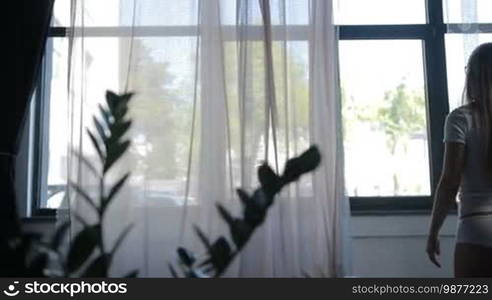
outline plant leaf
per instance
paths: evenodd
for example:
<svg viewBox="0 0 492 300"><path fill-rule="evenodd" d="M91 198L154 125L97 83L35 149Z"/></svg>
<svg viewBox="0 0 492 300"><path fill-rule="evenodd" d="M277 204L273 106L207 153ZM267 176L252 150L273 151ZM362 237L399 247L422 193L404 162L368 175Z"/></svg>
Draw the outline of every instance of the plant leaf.
<svg viewBox="0 0 492 300"><path fill-rule="evenodd" d="M129 171L128 173L127 173L123 176L117 182L111 189L108 195L104 200L102 207L102 211L104 212L111 201L119 191L122 188L129 177L130 175Z"/></svg>
<svg viewBox="0 0 492 300"><path fill-rule="evenodd" d="M249 239L252 233L253 227L247 223L240 219L232 217L232 216L221 204L217 204L218 211L222 217L228 224L231 236L235 244L238 249L242 248Z"/></svg>
<svg viewBox="0 0 492 300"><path fill-rule="evenodd" d="M229 212L226 208L224 208L221 204L217 203L216 206L219 212L219 213L224 220L230 225L233 223L234 223L235 219Z"/></svg>
<svg viewBox="0 0 492 300"><path fill-rule="evenodd" d="M106 101L111 112L115 118L115 119L119 119L123 117L126 112L122 113L121 109L126 109L129 101L133 96L133 93L127 93L120 95L108 90L107 92L106 90Z"/></svg>
<svg viewBox="0 0 492 300"><path fill-rule="evenodd" d="M106 96L105 96L108 107L111 112L115 111L114 110L114 109L118 103L120 98L117 94L109 90L106 91Z"/></svg>
<svg viewBox="0 0 492 300"><path fill-rule="evenodd" d="M102 254L92 261L81 277L88 278L86 277L92 278L96 278L107 277L108 258L106 254Z"/></svg>
<svg viewBox="0 0 492 300"><path fill-rule="evenodd" d="M116 142L125 135L128 130L131 126L132 125L132 121L130 120L126 121L115 123L110 127L110 130L111 134L107 142L108 146Z"/></svg>
<svg viewBox="0 0 492 300"><path fill-rule="evenodd" d="M138 270L134 270L128 273L124 276L122 277L125 278L137 278L139 272Z"/></svg>
<svg viewBox="0 0 492 300"><path fill-rule="evenodd" d="M193 227L196 233L207 250L208 251L210 250L211 246L211 244L207 236L203 232L197 225L193 225Z"/></svg>
<svg viewBox="0 0 492 300"><path fill-rule="evenodd" d="M86 158L75 150L71 150L72 154L73 154L92 172L95 176L99 177L99 173L92 163ZM91 140L92 142L92 137ZM99 152L98 155L99 157Z"/></svg>
<svg viewBox="0 0 492 300"><path fill-rule="evenodd" d="M100 238L100 228L97 224L96 226L92 226L86 227L79 232L76 236L71 246L68 254L67 263L67 267L69 272L71 273L79 269L84 262L90 257L97 245Z"/></svg>
<svg viewBox="0 0 492 300"><path fill-rule="evenodd" d="M287 161L284 172L281 178L285 184L290 183L297 180L302 174L313 171L321 162L321 154L316 146L312 146L299 156L291 159Z"/></svg>
<svg viewBox="0 0 492 300"><path fill-rule="evenodd" d="M71 186L75 189L76 193L80 195L86 202L89 206L95 210L95 212L99 213L99 209L95 203L95 201L80 187L76 184L75 183L71 183Z"/></svg>
<svg viewBox="0 0 492 300"><path fill-rule="evenodd" d="M254 228L255 227L262 223L266 213L267 204L265 200L265 195L261 189L257 189L253 195L253 197L249 196L244 190L238 189L237 192L240 199L243 205L243 217L245 222L250 226Z"/></svg>
<svg viewBox="0 0 492 300"><path fill-rule="evenodd" d="M265 213L267 208L272 204L273 198L273 196L264 192L263 188L257 188L253 194L252 198L252 202L257 208L257 209L263 213Z"/></svg>
<svg viewBox="0 0 492 300"><path fill-rule="evenodd" d="M205 276L204 276L196 270L195 269L191 269L187 272L186 273L186 277L189 278L205 278Z"/></svg>
<svg viewBox="0 0 492 300"><path fill-rule="evenodd" d="M113 121L113 118L110 112L100 104L98 104L98 107L105 123L108 127L112 125Z"/></svg>
<svg viewBox="0 0 492 300"><path fill-rule="evenodd" d="M236 193L237 193L242 204L246 207L251 202L251 198L244 190L240 189L236 189Z"/></svg>
<svg viewBox="0 0 492 300"><path fill-rule="evenodd" d="M120 120L124 119L128 111L128 106L126 105L118 105L113 113L115 120Z"/></svg>
<svg viewBox="0 0 492 300"><path fill-rule="evenodd" d="M241 250L253 234L254 230L263 223L266 217L269 207L273 204L275 195L279 192L284 185L296 180L303 174L314 170L319 164L321 160L321 156L316 146L312 147L299 156L287 161L284 173L279 177L266 163L258 168L258 176L262 187L255 190L252 196L243 190L238 188L237 193L243 206L243 219L234 217L224 206L217 204L217 208L221 217L228 223L232 239L237 247L233 250L225 237L221 236L212 244L204 233L195 224L194 228L196 233L207 250L208 254L206 258L198 264L197 268L185 267L191 263L186 254L181 254L181 261L187 262L180 265L183 268L184 276L189 277L204 277L199 274L206 274L215 270L214 277L220 277L229 265L233 259ZM170 264L170 269L172 274L177 278L177 273Z"/></svg>
<svg viewBox="0 0 492 300"><path fill-rule="evenodd" d="M230 245L224 237L220 237L212 246L209 251L210 257L210 261L215 268L218 274L221 274L225 269L230 261L231 257L231 253L232 253Z"/></svg>
<svg viewBox="0 0 492 300"><path fill-rule="evenodd" d="M83 225L85 226L83 227L87 227L89 226L87 222L79 215L78 214L74 214L74 218L78 221Z"/></svg>
<svg viewBox="0 0 492 300"><path fill-rule="evenodd" d="M179 278L177 271L176 271L172 265L172 264L169 263L168 266L170 272L174 279L175 278Z"/></svg>
<svg viewBox="0 0 492 300"><path fill-rule="evenodd" d="M100 140L104 142L108 137L106 133L106 131L102 124L100 122L97 118L98 117L93 116L93 120L94 124L99 136Z"/></svg>
<svg viewBox="0 0 492 300"><path fill-rule="evenodd" d="M104 161L104 155L102 151L99 143L96 138L90 130L86 128L86 131L101 161ZM83 156L81 155L80 155L81 157Z"/></svg>
<svg viewBox="0 0 492 300"><path fill-rule="evenodd" d="M254 228L252 227L247 223L241 220L237 220L234 224L235 225L230 228L232 238L237 248L238 249L242 249L244 246L248 241L252 235Z"/></svg>
<svg viewBox="0 0 492 300"><path fill-rule="evenodd" d="M115 243L111 251L111 258L112 258L126 237L132 229L134 225L135 224L129 224L120 234L115 242Z"/></svg>
<svg viewBox="0 0 492 300"><path fill-rule="evenodd" d="M264 191L273 196L275 194L280 190L281 186L281 182L280 178L271 168L268 164L264 163L258 169L258 177L262 187Z"/></svg>
<svg viewBox="0 0 492 300"><path fill-rule="evenodd" d="M127 140L122 143L117 143L107 149L107 154L106 161L105 163L103 172L106 173L112 166L127 150L130 145L130 142L131 141Z"/></svg>
<svg viewBox="0 0 492 300"><path fill-rule="evenodd" d="M186 249L182 247L179 247L177 251L178 255L180 259L183 264L189 267L191 267L194 263L196 261L194 256L191 252Z"/></svg>
<svg viewBox="0 0 492 300"><path fill-rule="evenodd" d="M56 251L60 246L67 231L70 227L70 221L65 221L67 222L62 223L57 229L51 240L50 247L52 249Z"/></svg>

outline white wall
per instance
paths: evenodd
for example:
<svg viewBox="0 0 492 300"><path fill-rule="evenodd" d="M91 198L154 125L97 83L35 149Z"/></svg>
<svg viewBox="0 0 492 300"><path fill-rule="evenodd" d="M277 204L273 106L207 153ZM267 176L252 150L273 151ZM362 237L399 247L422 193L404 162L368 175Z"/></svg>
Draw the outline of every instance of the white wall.
<svg viewBox="0 0 492 300"><path fill-rule="evenodd" d="M426 256L425 249L429 220L429 215L397 215L393 216L354 216L351 223L353 240L353 260L354 276L361 277L453 277L453 256L457 218L453 215L448 217L441 232L441 262L442 268L440 269L431 264Z"/></svg>

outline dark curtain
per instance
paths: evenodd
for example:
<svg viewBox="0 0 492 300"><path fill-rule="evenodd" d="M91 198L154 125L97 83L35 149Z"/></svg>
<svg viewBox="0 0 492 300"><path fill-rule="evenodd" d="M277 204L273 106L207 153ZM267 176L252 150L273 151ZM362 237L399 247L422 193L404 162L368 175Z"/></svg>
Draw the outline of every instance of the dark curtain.
<svg viewBox="0 0 492 300"><path fill-rule="evenodd" d="M14 10L8 10L8 14L12 14L15 25L15 50L13 59L15 68L15 86L5 87L7 89L16 89L11 100L4 99L3 107L0 111L0 119L7 123L2 128L3 132L0 141L0 242L3 250L8 240L20 232L19 222L16 210L14 183L15 167L15 158L18 152L20 135L26 118L26 113L34 88L40 66L51 18L54 0L15 0L16 6ZM8 259L4 255L0 252L0 259Z"/></svg>

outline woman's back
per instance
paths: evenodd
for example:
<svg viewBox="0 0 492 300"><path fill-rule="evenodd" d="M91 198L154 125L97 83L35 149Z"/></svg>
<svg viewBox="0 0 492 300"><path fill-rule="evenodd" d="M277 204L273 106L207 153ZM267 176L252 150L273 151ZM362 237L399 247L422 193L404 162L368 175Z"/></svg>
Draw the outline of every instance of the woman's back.
<svg viewBox="0 0 492 300"><path fill-rule="evenodd" d="M451 112L446 120L444 141L461 143L465 145L465 160L460 187L459 200L459 213L460 219L457 237L458 242L463 242L488 246L492 246L492 207L492 178L487 171L487 158L484 151L485 146L482 135L475 124L473 117L473 107L469 104L458 108Z"/></svg>
<svg viewBox="0 0 492 300"><path fill-rule="evenodd" d="M476 276L485 277L492 276L492 43L485 43L476 48L471 55L466 66L466 72L463 99L467 105L458 108L451 112L446 119L444 139L445 145L443 169L434 196L434 203L426 250L430 259L435 265L440 266L436 256L440 254L438 234L444 222L446 215L459 193L459 217L455 255L455 276L462 277Z"/></svg>
<svg viewBox="0 0 492 300"><path fill-rule="evenodd" d="M492 212L492 178L486 170L487 162L484 150L485 146L482 136L477 128L473 119L473 107L470 105L465 105L456 109L449 114L446 121L445 132L445 142L456 142L465 144L465 163L460 188L460 215L464 215L487 209Z"/></svg>

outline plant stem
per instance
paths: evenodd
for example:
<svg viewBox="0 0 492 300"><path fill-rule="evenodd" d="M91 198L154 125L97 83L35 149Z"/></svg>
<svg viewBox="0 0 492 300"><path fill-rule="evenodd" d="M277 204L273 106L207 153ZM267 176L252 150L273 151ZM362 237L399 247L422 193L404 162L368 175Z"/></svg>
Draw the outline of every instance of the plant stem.
<svg viewBox="0 0 492 300"><path fill-rule="evenodd" d="M100 232L99 237L99 244L101 255L104 255L106 258L106 254L104 242L103 217L103 207L105 191L104 187L105 179L105 175L104 171L101 177L100 176L99 187L100 194L99 196L100 200L99 221ZM107 263L107 259L103 259L104 268L105 276L107 276L109 267Z"/></svg>

